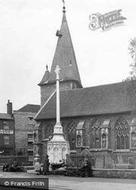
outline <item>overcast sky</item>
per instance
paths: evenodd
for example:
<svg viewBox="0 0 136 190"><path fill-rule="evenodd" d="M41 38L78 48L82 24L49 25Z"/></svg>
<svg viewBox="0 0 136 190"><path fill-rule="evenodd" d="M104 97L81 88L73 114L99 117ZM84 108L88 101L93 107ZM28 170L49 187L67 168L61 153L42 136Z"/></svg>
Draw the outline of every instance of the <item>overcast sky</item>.
<svg viewBox="0 0 136 190"><path fill-rule="evenodd" d="M38 84L43 76L47 63L50 69L57 41L57 37L55 36L56 30L60 28L62 17L62 0L0 0L0 112L6 112L6 104L8 99L12 100L14 110L18 109L28 103L35 104L40 104L40 90ZM71 34L76 56L78 66L83 86L87 87L104 84L119 82L128 76L131 59L128 52L128 47L130 39L136 37L136 0L68 0L66 2L67 18L69 27ZM103 31L100 29L92 32L89 28L89 15L99 12L101 14L118 9L122 9L122 15L127 18L123 26L114 27L107 31Z"/></svg>

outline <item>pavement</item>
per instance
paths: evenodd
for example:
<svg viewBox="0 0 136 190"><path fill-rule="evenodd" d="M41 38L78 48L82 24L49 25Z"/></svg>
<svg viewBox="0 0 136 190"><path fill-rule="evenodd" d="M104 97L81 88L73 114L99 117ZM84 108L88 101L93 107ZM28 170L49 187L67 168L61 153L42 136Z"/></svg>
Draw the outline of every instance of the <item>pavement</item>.
<svg viewBox="0 0 136 190"><path fill-rule="evenodd" d="M101 178L87 177L89 178L83 177L74 177L58 176L48 175L50 176L38 175L37 175L33 173L22 173L4 172L0 172L0 177L8 178L17 177L33 177L40 178L38 177L44 178L48 177L49 179L49 189L52 190L92 190L136 190L136 180L126 179L115 179L105 178Z"/></svg>

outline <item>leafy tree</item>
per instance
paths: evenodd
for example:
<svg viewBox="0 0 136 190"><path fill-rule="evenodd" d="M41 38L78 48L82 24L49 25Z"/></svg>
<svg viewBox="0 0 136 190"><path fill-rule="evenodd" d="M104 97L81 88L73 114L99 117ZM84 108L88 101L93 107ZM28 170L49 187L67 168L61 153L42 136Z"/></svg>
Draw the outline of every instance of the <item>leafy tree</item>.
<svg viewBox="0 0 136 190"><path fill-rule="evenodd" d="M130 99L134 106L133 105L133 109L132 114L136 115L136 104L135 100L136 96L136 37L134 37L134 38L130 40L128 49L129 51L129 53L132 59L132 61L130 65L130 73L129 78L128 76L126 80L124 80L126 88L126 92L128 96L128 97L132 97Z"/></svg>
<svg viewBox="0 0 136 190"><path fill-rule="evenodd" d="M129 54L130 54L132 59L132 63L130 65L131 69L130 73L130 77L128 78L133 79L135 80L136 78L136 37L130 40L128 51L129 49Z"/></svg>

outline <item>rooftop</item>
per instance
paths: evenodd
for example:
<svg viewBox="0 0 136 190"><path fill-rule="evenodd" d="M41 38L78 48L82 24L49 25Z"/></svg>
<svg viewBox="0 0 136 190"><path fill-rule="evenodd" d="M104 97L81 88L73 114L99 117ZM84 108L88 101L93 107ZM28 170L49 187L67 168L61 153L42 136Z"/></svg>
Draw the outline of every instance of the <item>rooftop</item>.
<svg viewBox="0 0 136 190"><path fill-rule="evenodd" d="M39 111L40 107L40 105L28 104L24 106L18 110L16 111L19 112L26 112L37 113Z"/></svg>
<svg viewBox="0 0 136 190"><path fill-rule="evenodd" d="M130 82L123 82L119 83L104 85L87 88L75 89L73 90L61 91L60 96L60 106L61 114L60 112L61 117L68 117L85 116L92 115L109 114L127 112L132 111L136 109L136 106L134 102L136 101L136 94L134 90L133 84ZM55 93L50 100L46 102L39 112L36 117L37 120L48 119L52 119L56 117L56 97Z"/></svg>
<svg viewBox="0 0 136 190"><path fill-rule="evenodd" d="M0 113L0 119L8 120L12 120L13 118L10 114L2 113Z"/></svg>
<svg viewBox="0 0 136 190"><path fill-rule="evenodd" d="M82 86L79 71L77 65L75 54L75 52L73 46L69 29L66 17L65 11L64 10L63 15L61 27L59 31L57 31L56 35L58 38L57 44L53 60L51 68L51 71L49 71L47 66L46 65L46 70L44 75L39 85L44 85L52 83L55 83L56 79L56 77L55 70L57 65L59 65L61 69L60 75L60 79L63 81L75 81L79 84L80 88Z"/></svg>

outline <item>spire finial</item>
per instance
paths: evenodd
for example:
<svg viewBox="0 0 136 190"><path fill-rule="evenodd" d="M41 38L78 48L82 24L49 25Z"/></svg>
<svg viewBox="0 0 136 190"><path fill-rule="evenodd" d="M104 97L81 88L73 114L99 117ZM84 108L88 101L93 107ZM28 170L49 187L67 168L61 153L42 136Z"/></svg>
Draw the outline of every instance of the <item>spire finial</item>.
<svg viewBox="0 0 136 190"><path fill-rule="evenodd" d="M63 4L63 13L65 13L66 12L65 1L66 0L62 0Z"/></svg>

